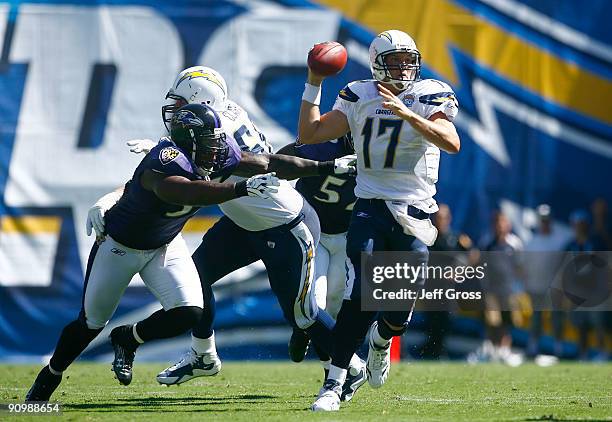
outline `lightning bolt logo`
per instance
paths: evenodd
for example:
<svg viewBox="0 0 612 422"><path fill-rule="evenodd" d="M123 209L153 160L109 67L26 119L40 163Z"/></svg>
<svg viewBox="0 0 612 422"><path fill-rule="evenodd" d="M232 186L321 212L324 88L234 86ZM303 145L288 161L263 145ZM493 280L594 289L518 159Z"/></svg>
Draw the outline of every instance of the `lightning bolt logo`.
<svg viewBox="0 0 612 422"><path fill-rule="evenodd" d="M203 78L215 84L225 93L225 89L224 89L223 85L215 75L211 73L198 71L192 71L194 72L189 72L182 76L177 83L175 89L177 89L180 84L185 80L191 80L197 78Z"/></svg>

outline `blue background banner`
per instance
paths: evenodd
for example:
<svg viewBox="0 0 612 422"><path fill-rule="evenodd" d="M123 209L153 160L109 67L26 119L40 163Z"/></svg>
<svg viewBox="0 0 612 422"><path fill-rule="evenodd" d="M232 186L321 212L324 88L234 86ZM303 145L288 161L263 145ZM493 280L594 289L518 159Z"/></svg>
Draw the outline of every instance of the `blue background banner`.
<svg viewBox="0 0 612 422"><path fill-rule="evenodd" d="M424 56L423 76L448 81L457 93L461 109L456 123L463 145L460 155L442 154L437 200L449 204L454 213L453 227L477 240L488 234L492 210L501 209L509 215L516 233L527 241L535 222L534 208L541 203L551 204L558 226L567 231L567 216L577 208L588 208L597 197L611 203L612 123L609 101L612 96L612 36L606 20L612 13L612 3L604 0L591 1L587 7L577 1L459 0L382 2L304 1L73 1L0 2L0 360L34 360L50 353L63 325L76 317L81 304L84 264L93 240L83 233L87 210L100 195L128 181L139 159L123 145L128 138L155 138L164 133L159 110L178 70L198 63L215 68L225 76L232 99L243 106L276 149L294 140L309 48L318 41L337 40L347 47L350 60L342 73L325 81L321 109L329 111L339 90L351 80L370 78L367 49L373 36L384 29L400 29L412 34ZM226 357L284 357L289 332L259 264L227 277L219 286L219 346ZM112 324L139 319L158 306L137 278L124 296ZM185 235L192 249L220 213L216 208L206 208L186 226ZM143 355L155 360L177 355L187 338L147 348ZM469 337L481 329L473 320L457 318L454 331ZM110 349L102 335L87 352L88 357L106 358ZM419 316L413 334L418 336Z"/></svg>

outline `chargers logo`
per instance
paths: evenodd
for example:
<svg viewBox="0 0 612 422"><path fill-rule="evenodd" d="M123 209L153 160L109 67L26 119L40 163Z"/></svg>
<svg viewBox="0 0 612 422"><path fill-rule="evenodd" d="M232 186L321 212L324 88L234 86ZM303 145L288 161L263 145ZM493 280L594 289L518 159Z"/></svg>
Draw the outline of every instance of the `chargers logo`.
<svg viewBox="0 0 612 422"><path fill-rule="evenodd" d="M161 150L159 155L159 159L163 165L165 165L171 162L177 158L179 156L180 152L177 148L173 147L166 147Z"/></svg>
<svg viewBox="0 0 612 422"><path fill-rule="evenodd" d="M211 73L198 71L192 71L194 72L189 72L182 76L177 83L175 89L177 89L180 84L185 80L189 79L190 80L196 78L203 78L215 84L222 90L224 94L226 94L225 89L223 85L215 75Z"/></svg>

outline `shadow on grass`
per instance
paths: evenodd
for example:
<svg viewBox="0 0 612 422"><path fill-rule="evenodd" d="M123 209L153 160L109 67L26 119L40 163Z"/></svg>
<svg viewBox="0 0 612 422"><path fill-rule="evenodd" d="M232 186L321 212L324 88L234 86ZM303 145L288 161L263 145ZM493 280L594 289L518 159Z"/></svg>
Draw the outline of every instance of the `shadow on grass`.
<svg viewBox="0 0 612 422"><path fill-rule="evenodd" d="M241 395L208 397L156 397L120 398L112 402L100 402L69 404L64 404L64 410L96 412L200 412L254 411L252 407L235 407L227 408L228 405L240 405L261 404L264 400L270 404L279 403L278 396L245 394ZM303 406L292 408L286 407L287 401L283 400L283 409L261 409L267 411L303 410Z"/></svg>

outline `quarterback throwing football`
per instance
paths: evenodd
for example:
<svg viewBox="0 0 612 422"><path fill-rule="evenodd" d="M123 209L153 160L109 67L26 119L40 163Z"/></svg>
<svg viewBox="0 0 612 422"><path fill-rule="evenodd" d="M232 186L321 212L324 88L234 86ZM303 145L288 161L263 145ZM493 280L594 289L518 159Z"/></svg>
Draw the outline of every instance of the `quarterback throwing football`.
<svg viewBox="0 0 612 422"><path fill-rule="evenodd" d="M376 388L382 386L389 374L391 338L405 333L415 303L407 305L405 311L379 311L377 320L371 323L376 313L361 311L361 254L376 251L413 251L420 263L427 263L429 246L438 234L428 217L437 210L435 195L440 152L458 153L461 141L452 122L458 110L458 103L452 90L446 83L431 79L420 79L421 55L410 35L397 30L389 30L378 35L369 46L369 58L373 79L352 82L341 90L331 112L320 115L319 104L323 76L316 74L310 69L301 104L299 124L299 141L305 144L319 143L338 138L351 131L357 156L356 201L353 211L347 237L348 288L334 330L334 345L330 372L311 410L339 410L341 387L346 377L350 358L370 330L367 370L370 385Z"/></svg>

